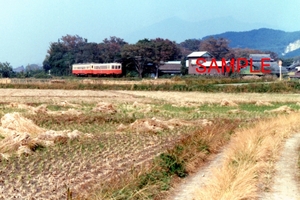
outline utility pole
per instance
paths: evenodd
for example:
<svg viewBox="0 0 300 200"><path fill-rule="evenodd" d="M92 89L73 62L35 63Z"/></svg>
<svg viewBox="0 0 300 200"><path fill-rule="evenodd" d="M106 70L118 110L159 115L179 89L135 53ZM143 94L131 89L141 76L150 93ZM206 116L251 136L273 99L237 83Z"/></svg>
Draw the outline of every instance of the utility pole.
<svg viewBox="0 0 300 200"><path fill-rule="evenodd" d="M280 59L278 62L280 75L280 82L282 79L282 61Z"/></svg>

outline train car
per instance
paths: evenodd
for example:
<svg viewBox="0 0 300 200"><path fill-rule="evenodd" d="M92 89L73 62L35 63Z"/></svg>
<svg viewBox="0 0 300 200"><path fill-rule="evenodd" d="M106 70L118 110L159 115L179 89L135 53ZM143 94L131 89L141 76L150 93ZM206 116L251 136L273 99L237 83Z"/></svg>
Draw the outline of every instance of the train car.
<svg viewBox="0 0 300 200"><path fill-rule="evenodd" d="M122 74L122 65L119 63L87 63L85 64L73 64L72 67L72 74L78 76L118 76Z"/></svg>

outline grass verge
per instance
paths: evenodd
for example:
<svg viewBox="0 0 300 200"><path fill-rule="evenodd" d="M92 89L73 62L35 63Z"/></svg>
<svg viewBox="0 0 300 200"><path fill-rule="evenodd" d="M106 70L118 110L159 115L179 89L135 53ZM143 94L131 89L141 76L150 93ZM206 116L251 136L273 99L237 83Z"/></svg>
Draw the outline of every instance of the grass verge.
<svg viewBox="0 0 300 200"><path fill-rule="evenodd" d="M300 182L300 146L298 149L298 178L297 176L298 179L299 184Z"/></svg>
<svg viewBox="0 0 300 200"><path fill-rule="evenodd" d="M256 124L253 128L242 130L236 133L229 147L225 152L225 160L220 169L213 169L214 178L213 176L205 187L197 190L194 198L198 200L207 199L227 199L231 200L240 199L254 199L258 197L259 192L268 190L270 185L272 174L274 170L274 164L280 152L283 140L299 129L300 125L299 124L300 116L297 112L289 115L283 115L271 120L264 120Z"/></svg>
<svg viewBox="0 0 300 200"><path fill-rule="evenodd" d="M191 91L214 92L242 92L273 93L277 93L298 92L300 89L300 83L297 81L287 81L266 83L264 82L248 82L247 84L239 85L229 85L232 83L245 83L241 80L229 79L212 78L204 79L187 78L182 81L164 82L155 84L151 82L152 83L132 83L129 81L123 84L107 83L106 84L98 83L92 84L88 83L84 83L81 81L70 81L66 80L62 83L18 83L14 83L0 84L0 88L28 89L45 89L86 90L128 90L151 91ZM217 85L221 83L226 85Z"/></svg>

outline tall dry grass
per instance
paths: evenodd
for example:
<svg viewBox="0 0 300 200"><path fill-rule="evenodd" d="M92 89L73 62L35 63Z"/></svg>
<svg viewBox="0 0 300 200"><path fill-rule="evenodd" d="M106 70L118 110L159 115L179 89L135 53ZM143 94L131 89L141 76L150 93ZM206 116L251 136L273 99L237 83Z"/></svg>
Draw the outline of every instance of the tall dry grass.
<svg viewBox="0 0 300 200"><path fill-rule="evenodd" d="M289 115L283 115L271 120L264 120L252 126L254 128L240 130L240 131L236 133L225 152L224 160L221 167L212 169L213 171L213 176L203 188L198 188L195 192L194 199L201 200L230 200L253 199L257 198L260 191L268 189L272 180L271 178L274 171L274 163L279 156L284 139L289 137L300 128L299 122L300 118L300 113L293 113Z"/></svg>

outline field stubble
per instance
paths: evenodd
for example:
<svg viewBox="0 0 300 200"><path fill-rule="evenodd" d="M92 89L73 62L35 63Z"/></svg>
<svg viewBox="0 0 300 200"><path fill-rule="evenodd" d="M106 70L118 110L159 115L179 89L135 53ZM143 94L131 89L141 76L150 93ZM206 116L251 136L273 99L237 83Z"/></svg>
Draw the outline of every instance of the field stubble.
<svg viewBox="0 0 300 200"><path fill-rule="evenodd" d="M73 131L78 130L80 134L73 138L60 136L53 139L50 147L34 139L41 133L34 135L29 134L30 130L18 129L13 126L9 127L17 134L27 134L26 139L27 143L21 142L13 147L17 150L31 143L27 141L35 141L34 145L29 146L30 151L19 156L13 152L2 152L1 166L0 195L4 198L20 198L57 199L66 198L67 191L71 191L74 197L90 192L101 185L138 171L151 168L154 157L164 153L176 156L186 163L186 171L191 172L205 162L206 158L201 161L197 159L214 153L229 140L233 130L223 135L216 135L220 129L220 124L215 121L240 119L232 125L247 125L243 122L254 122L258 119L266 117L273 117L280 113L296 112L300 106L296 104L300 97L292 94L284 96L267 94L236 95L232 94L222 94L166 92L100 91L38 90L7 90L0 89L0 95L2 99L0 117L16 112L23 117L41 129L52 134L56 131ZM191 138L202 134L204 138L198 138L197 141L206 140L199 143L193 144ZM2 144L8 137L2 129L0 143ZM278 111L271 111L285 105L291 108ZM194 148L198 148L196 155L191 153ZM206 134L200 130L212 130ZM102 195L95 192L96 198ZM260 105L254 105L260 100ZM106 191L107 195L113 191ZM147 194L149 198L154 194ZM114 182L119 187L124 187ZM207 129L202 127L212 127ZM183 148L178 148L180 144Z"/></svg>

